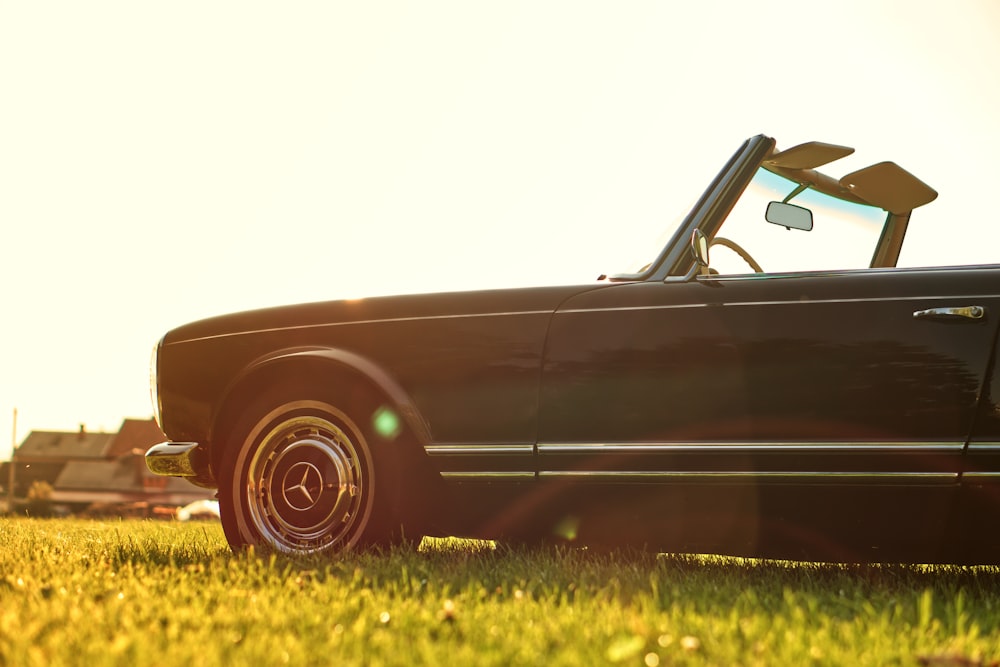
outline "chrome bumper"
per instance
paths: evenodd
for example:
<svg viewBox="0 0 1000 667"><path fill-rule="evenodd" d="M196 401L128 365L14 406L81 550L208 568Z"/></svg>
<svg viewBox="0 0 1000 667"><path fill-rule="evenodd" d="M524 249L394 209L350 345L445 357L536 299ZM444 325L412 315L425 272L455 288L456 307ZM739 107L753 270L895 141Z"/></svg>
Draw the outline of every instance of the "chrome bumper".
<svg viewBox="0 0 1000 667"><path fill-rule="evenodd" d="M199 443L191 442L165 442L153 446L145 453L145 460L147 468L156 475L176 477L182 477L197 485L212 488L216 486L214 476L209 465L209 459L205 450Z"/></svg>

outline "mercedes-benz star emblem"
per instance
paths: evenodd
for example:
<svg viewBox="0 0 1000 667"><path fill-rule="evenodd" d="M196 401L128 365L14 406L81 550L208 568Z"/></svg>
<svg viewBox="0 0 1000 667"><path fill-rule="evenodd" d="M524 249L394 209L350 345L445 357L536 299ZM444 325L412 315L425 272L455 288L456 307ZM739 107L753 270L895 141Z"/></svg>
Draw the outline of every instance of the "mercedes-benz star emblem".
<svg viewBox="0 0 1000 667"><path fill-rule="evenodd" d="M295 510L302 511L308 510L318 502L323 489L323 482L322 475L316 466L307 462L299 462L290 467L285 475L282 486L282 494L286 503Z"/></svg>

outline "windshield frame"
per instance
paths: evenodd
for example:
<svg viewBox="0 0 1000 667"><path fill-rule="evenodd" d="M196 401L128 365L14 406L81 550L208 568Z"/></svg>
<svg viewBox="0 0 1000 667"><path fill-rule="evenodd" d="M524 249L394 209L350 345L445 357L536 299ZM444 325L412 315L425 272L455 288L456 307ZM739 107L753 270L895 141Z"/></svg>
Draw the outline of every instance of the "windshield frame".
<svg viewBox="0 0 1000 667"><path fill-rule="evenodd" d="M720 217L724 219L764 159L773 152L775 140L763 135L756 135L746 141L730 159L703 193L691 211L678 226L675 232L656 258L642 272L616 274L607 278L611 282L662 281L672 276L684 276L693 261L689 242L693 230L699 228L703 230L715 220L718 227Z"/></svg>

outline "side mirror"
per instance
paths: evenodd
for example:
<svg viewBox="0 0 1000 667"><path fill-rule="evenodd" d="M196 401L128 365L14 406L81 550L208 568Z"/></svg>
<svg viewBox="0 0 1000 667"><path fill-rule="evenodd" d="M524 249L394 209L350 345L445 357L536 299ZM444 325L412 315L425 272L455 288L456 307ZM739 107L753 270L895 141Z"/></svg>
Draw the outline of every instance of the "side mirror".
<svg viewBox="0 0 1000 667"><path fill-rule="evenodd" d="M700 267L702 275L706 273L709 265L709 246L707 238L701 230L696 228L692 233L691 242L693 256L698 267Z"/></svg>
<svg viewBox="0 0 1000 667"><path fill-rule="evenodd" d="M709 245L708 240L701 230L696 228L692 233L691 238L691 249L694 260L694 263L688 272L684 277L684 282L689 282L693 280L696 275L709 275Z"/></svg>
<svg viewBox="0 0 1000 667"><path fill-rule="evenodd" d="M791 204L773 201L768 204L766 211L765 219L771 223L783 226L787 229L796 229L804 231L811 231L813 227L813 222L812 213L809 209Z"/></svg>

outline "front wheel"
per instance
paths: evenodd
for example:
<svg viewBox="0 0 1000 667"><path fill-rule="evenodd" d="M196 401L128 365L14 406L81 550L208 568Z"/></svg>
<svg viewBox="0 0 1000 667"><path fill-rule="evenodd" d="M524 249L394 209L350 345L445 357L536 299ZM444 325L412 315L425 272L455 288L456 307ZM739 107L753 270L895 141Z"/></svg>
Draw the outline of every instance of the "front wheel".
<svg viewBox="0 0 1000 667"><path fill-rule="evenodd" d="M337 552L360 546L385 543L391 532L393 505L391 499L399 485L395 483L390 456L376 456L368 430L334 405L318 400L264 401L265 408L250 409L234 428L220 476L220 507L224 531L233 549L254 545L292 554Z"/></svg>

